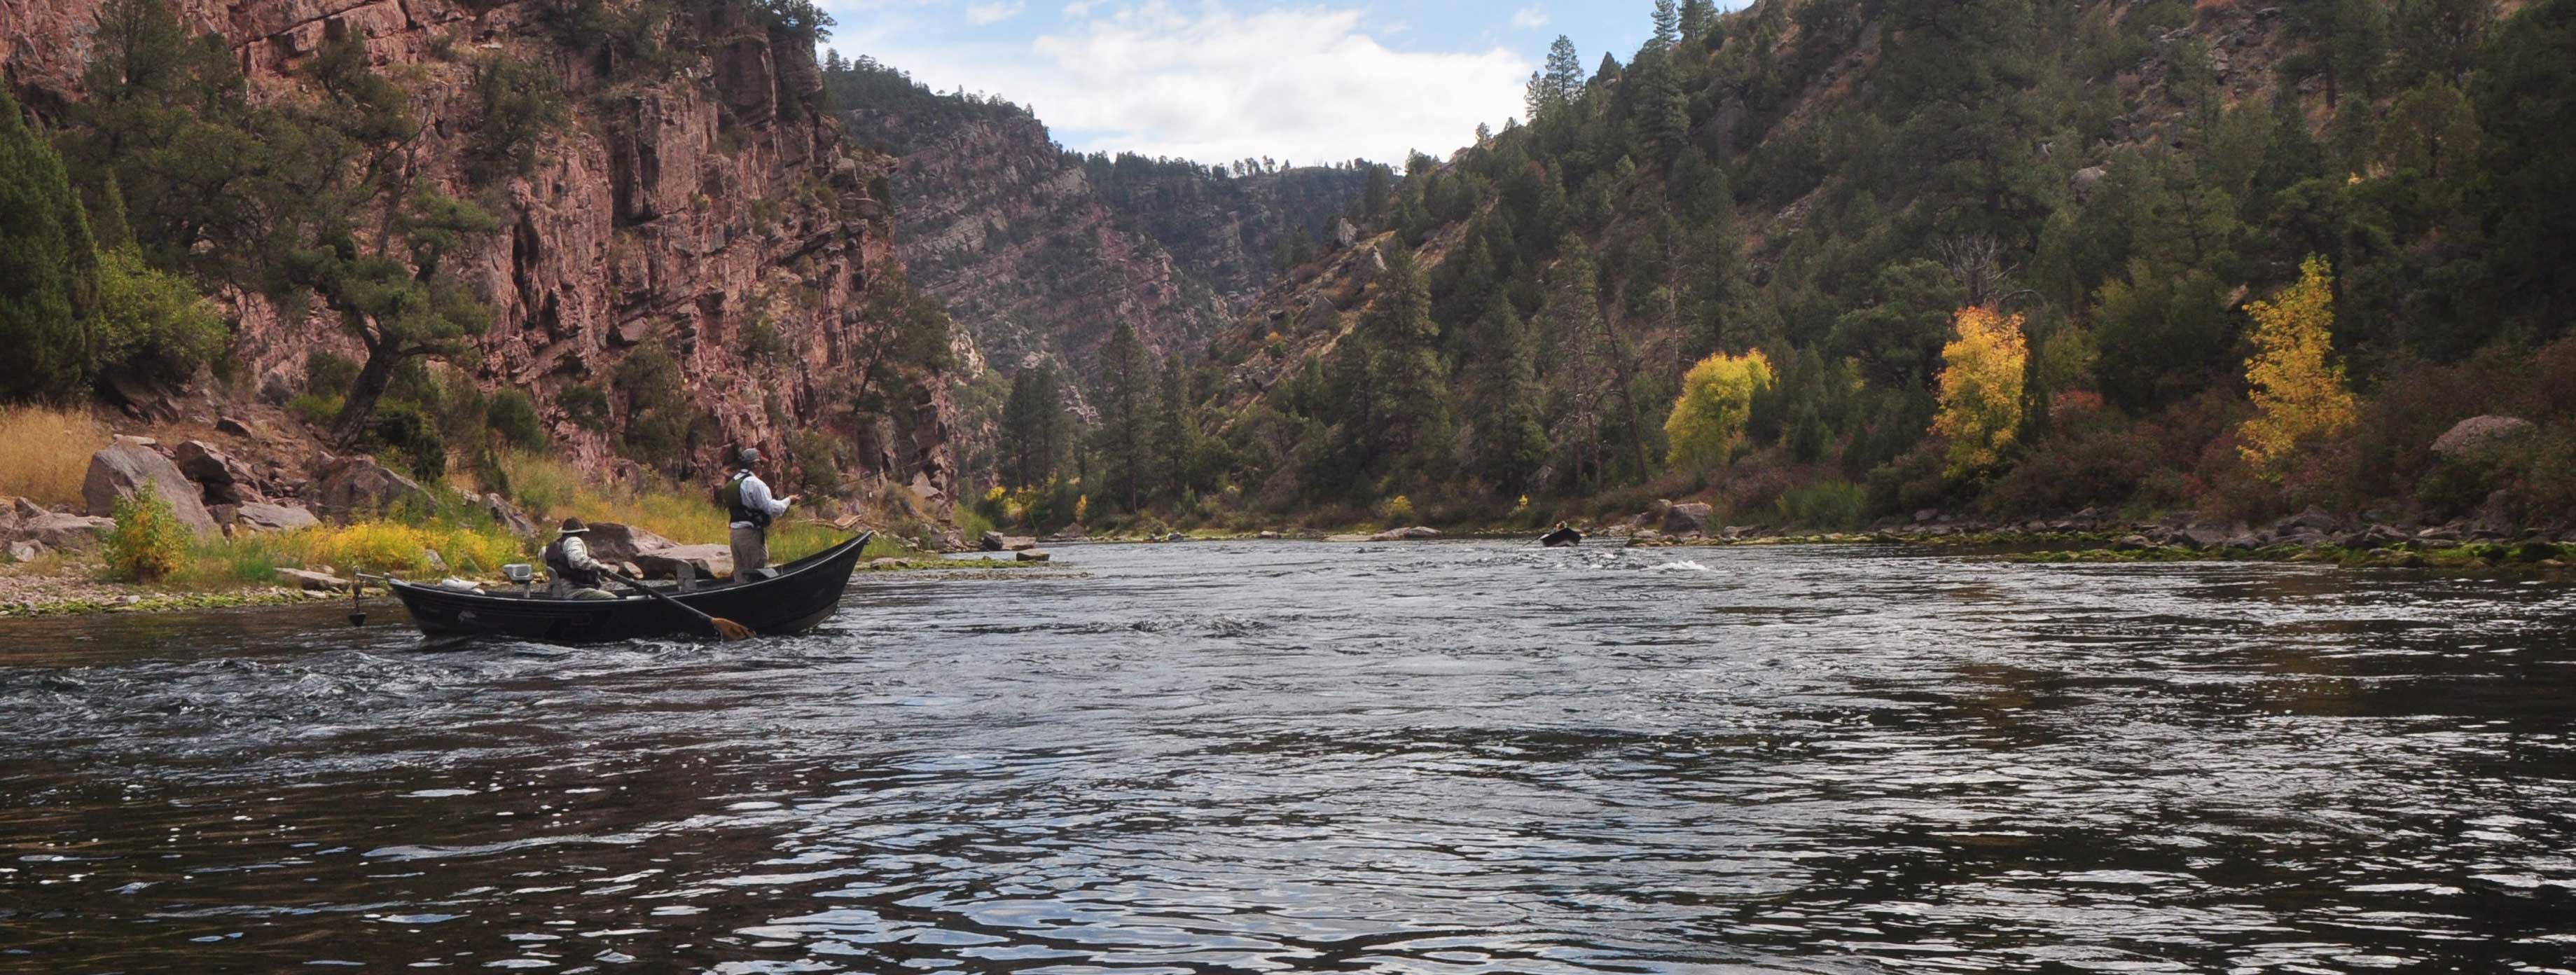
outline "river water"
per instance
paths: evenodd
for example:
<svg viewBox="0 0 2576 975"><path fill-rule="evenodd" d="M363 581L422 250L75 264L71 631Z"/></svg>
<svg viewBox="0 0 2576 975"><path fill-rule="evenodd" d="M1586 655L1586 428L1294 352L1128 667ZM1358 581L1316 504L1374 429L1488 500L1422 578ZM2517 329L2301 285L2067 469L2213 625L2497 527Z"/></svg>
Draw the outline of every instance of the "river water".
<svg viewBox="0 0 2576 975"><path fill-rule="evenodd" d="M2576 968L2576 591L2548 585L2272 565L2014 566L1874 548L1550 550L1477 542L1358 547L1289 542L1061 549L1078 571L1000 580L862 575L839 616L815 635L726 647L650 642L570 651L505 643L429 653L380 599L374 628L350 631L338 608L0 624L0 970L97 973L451 970L801 972L2123 972L2560 971Z"/></svg>

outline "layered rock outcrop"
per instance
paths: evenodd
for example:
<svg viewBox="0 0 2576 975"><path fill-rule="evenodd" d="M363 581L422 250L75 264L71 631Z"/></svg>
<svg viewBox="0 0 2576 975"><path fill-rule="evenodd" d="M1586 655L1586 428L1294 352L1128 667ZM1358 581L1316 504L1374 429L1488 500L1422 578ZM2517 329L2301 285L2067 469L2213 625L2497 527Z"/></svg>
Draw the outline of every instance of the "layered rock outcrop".
<svg viewBox="0 0 2576 975"><path fill-rule="evenodd" d="M631 405L610 380L617 365L645 346L665 346L679 363L693 420L684 456L649 458L675 475L711 471L723 445L751 443L781 454L792 432L825 432L852 446L844 462L902 485L920 478L954 493L950 381L915 369L863 416L851 401L874 336L890 326L902 277L884 188L892 159L845 145L839 122L826 111L810 40L736 0L689 0L652 37L679 58L668 74L637 73L594 35L565 30L549 0L176 0L183 21L230 43L257 99L297 98L309 83L302 71L327 38L362 38L371 61L404 79L427 127L416 147L426 177L454 195L480 200L503 224L447 259L495 313L471 371L482 385L530 392L553 438L587 465L607 467ZM470 85L477 60L502 54L530 60L556 76L571 114L570 124L544 134L531 173L485 185L467 184L463 165L482 111ZM0 0L0 70L40 113L79 100L99 6L73 0ZM357 350L332 319L246 294L222 296L240 322L233 353L265 389L294 388L308 349ZM578 422L561 397L576 386L608 396L607 422Z"/></svg>

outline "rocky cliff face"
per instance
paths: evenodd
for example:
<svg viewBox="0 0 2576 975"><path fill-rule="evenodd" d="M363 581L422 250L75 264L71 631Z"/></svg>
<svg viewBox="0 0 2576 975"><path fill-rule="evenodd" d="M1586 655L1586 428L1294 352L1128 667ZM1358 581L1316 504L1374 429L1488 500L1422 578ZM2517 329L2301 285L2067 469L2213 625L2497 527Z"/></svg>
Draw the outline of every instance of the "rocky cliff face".
<svg viewBox="0 0 2576 975"><path fill-rule="evenodd" d="M1273 275L1272 254L1281 241L1300 232L1321 238L1328 222L1361 191L1365 174L1355 169L1309 169L1221 178L1204 167L1123 157L1117 161L1068 153L1053 142L1043 122L1011 103L932 93L889 71L865 62L833 77L851 136L899 156L893 184L902 254L919 284L943 300L997 366L1010 369L1031 361L1056 360L1083 378L1093 376L1098 352L1119 322L1132 324L1149 350L1196 360L1219 328L1242 314Z"/></svg>
<svg viewBox="0 0 2576 975"><path fill-rule="evenodd" d="M778 453L793 432L824 431L855 447L854 470L946 493L954 488L950 383L942 376L909 375L883 400L891 406L862 414L852 404L856 376L889 320L903 279L884 188L892 159L849 146L827 110L810 40L758 20L742 2L691 0L651 33L679 57L669 75L642 74L556 19L573 4L439 0L180 0L181 20L227 40L259 98L296 97L304 64L327 38L362 37L372 61L406 80L417 111L431 124L418 149L427 175L454 195L478 199L504 223L501 231L471 242L455 260L495 315L470 371L484 386L531 392L557 441L588 462L607 464L628 405L608 380L618 363L646 345L665 345L681 365L688 399L702 414L683 458L654 458L676 473L706 472L724 444L756 444ZM542 64L563 86L572 123L545 136L532 174L483 188L465 184L461 161L479 110L469 88L475 58L504 52ZM72 0L0 0L0 51L8 79L38 107L77 100L97 4ZM227 295L240 321L233 354L271 391L292 385L309 348L355 349L327 318L286 313L255 296ZM609 392L613 414L604 432L577 424L556 402L576 385Z"/></svg>

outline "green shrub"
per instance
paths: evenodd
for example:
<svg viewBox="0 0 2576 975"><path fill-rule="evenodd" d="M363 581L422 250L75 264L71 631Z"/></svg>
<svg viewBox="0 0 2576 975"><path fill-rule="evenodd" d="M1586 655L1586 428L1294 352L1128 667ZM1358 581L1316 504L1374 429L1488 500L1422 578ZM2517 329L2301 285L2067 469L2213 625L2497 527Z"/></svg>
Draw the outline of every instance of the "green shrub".
<svg viewBox="0 0 2576 975"><path fill-rule="evenodd" d="M107 566L116 578L147 583L157 582L179 570L185 564L191 533L178 521L169 502L154 491L145 490L116 501L113 510L115 525L107 541Z"/></svg>
<svg viewBox="0 0 2576 975"><path fill-rule="evenodd" d="M446 469L446 445L437 427L419 408L407 403L389 402L379 407L370 427L370 436L381 451L392 455L419 480L430 482L443 479Z"/></svg>
<svg viewBox="0 0 2576 975"><path fill-rule="evenodd" d="M174 380L185 380L219 354L228 332L220 312L187 279L153 269L134 248L124 247L102 252L98 280L97 330L94 351L96 366Z"/></svg>
<svg viewBox="0 0 2576 975"><path fill-rule="evenodd" d="M485 407L485 419L488 427L510 446L533 450L547 447L548 439L533 402L525 392L514 387L493 393Z"/></svg>
<svg viewBox="0 0 2576 975"><path fill-rule="evenodd" d="M556 401L575 425L594 432L605 431L610 417L610 403L605 393L596 387L587 385L573 385L565 388L557 394Z"/></svg>
<svg viewBox="0 0 2576 975"><path fill-rule="evenodd" d="M305 362L305 392L337 398L345 396L346 391L354 385L361 370L360 364L353 360L324 350L316 349L308 352Z"/></svg>
<svg viewBox="0 0 2576 975"><path fill-rule="evenodd" d="M1776 500L1775 505L1785 524L1832 530L1846 530L1861 527L1865 522L1869 505L1869 493L1862 486L1845 481L1833 480L1796 487L1785 492Z"/></svg>
<svg viewBox="0 0 2576 975"><path fill-rule="evenodd" d="M316 427L328 427L344 406L344 397L338 394L307 392L296 396L287 403L286 408L289 413Z"/></svg>

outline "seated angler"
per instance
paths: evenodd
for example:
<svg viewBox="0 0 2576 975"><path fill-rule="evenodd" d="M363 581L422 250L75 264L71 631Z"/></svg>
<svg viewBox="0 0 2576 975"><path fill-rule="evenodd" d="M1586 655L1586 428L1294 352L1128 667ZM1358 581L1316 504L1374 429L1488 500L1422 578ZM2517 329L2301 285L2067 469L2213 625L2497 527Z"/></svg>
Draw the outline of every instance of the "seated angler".
<svg viewBox="0 0 2576 975"><path fill-rule="evenodd" d="M573 589L568 598L586 600L614 599L619 597L601 588L612 570L592 556L583 537L588 531L587 525L576 516L563 520L558 538L545 549L542 556L545 565L554 578L562 580Z"/></svg>

